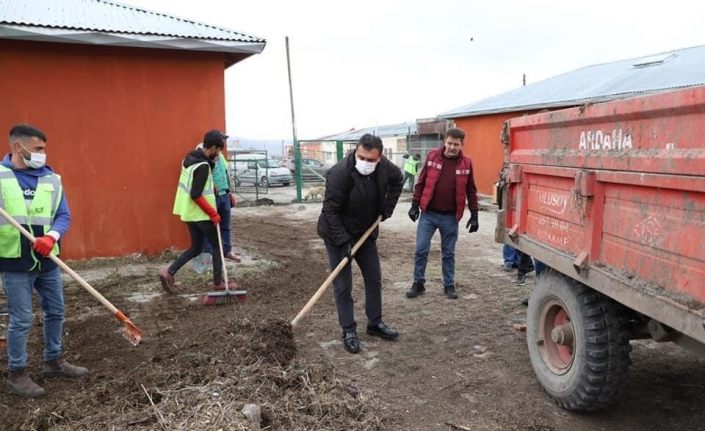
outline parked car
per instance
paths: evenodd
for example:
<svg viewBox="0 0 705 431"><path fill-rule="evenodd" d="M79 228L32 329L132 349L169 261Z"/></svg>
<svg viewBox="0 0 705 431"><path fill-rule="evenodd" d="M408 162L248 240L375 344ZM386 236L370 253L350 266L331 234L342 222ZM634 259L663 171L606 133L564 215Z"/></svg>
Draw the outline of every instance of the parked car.
<svg viewBox="0 0 705 431"><path fill-rule="evenodd" d="M301 158L302 168L302 177L304 181L322 181L321 177L325 177L332 166L325 164L319 160L308 158ZM295 174L295 164L294 159L287 159L282 162L282 166L286 167L291 172L292 176Z"/></svg>
<svg viewBox="0 0 705 431"><path fill-rule="evenodd" d="M279 185L288 186L292 181L292 177L291 173L287 168L281 167L275 160L268 158L263 154L237 154L234 162L231 162L231 168L235 185L238 186L242 183L248 183L255 184L261 187L268 187L274 185Z"/></svg>

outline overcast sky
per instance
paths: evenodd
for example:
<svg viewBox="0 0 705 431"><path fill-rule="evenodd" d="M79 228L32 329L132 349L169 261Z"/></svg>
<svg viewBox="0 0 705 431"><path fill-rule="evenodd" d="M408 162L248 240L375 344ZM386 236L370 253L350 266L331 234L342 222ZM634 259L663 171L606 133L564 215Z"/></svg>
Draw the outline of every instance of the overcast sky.
<svg viewBox="0 0 705 431"><path fill-rule="evenodd" d="M125 3L214 25L265 38L268 44L263 52L229 68L225 72L227 133L242 137L268 139L290 139L292 135L284 37L289 35L291 52L298 139L311 139L356 128L403 122L433 116L456 107L519 87L526 72L528 84L584 66L646 55L705 43L705 2L673 0L667 1L554 1L496 0L492 2L468 0L359 0L353 1L317 0L209 0L187 1L165 0L117 0Z"/></svg>

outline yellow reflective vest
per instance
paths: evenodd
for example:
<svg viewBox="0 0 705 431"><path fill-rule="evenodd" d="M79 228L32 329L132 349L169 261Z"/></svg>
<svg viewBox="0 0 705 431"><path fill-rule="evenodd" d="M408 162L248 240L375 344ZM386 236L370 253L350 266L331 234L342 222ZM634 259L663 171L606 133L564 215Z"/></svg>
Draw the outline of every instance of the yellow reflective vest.
<svg viewBox="0 0 705 431"><path fill-rule="evenodd" d="M417 170L420 162L420 160L416 160L411 156L409 156L409 157L406 161L403 168L404 170L405 171L411 175L416 176L418 172Z"/></svg>
<svg viewBox="0 0 705 431"><path fill-rule="evenodd" d="M200 162L183 168L183 163L174 203L173 213L180 216L180 219L185 222L204 221L210 219L208 215L195 203L190 194L193 178L193 174L196 168L202 165L208 165L208 162ZM209 204L216 208L212 172L209 165L209 173L202 194L206 199Z"/></svg>
<svg viewBox="0 0 705 431"><path fill-rule="evenodd" d="M31 232L33 224L43 226L43 232L32 232L35 237L44 236L50 229L62 196L62 187L61 178L58 174L52 173L38 178L37 185L34 196L28 205L19 183L12 169L0 165L0 206L19 223L26 226ZM0 258L21 258L21 233L5 219L0 217ZM57 242L52 249L52 254L59 255L59 247ZM37 259L32 251L32 257L36 263Z"/></svg>

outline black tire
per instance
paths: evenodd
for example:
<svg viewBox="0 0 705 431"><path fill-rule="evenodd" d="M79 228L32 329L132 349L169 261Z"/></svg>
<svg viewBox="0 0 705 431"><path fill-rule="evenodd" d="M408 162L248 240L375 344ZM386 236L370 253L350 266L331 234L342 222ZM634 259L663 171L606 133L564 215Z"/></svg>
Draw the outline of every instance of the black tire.
<svg viewBox="0 0 705 431"><path fill-rule="evenodd" d="M260 179L259 185L260 187L269 188L270 186L269 182L266 176L262 176Z"/></svg>
<svg viewBox="0 0 705 431"><path fill-rule="evenodd" d="M613 400L620 385L625 379L628 368L631 362L629 356L630 350L628 324L625 309L619 304L596 291L554 271L549 271L538 278L530 298L527 313L527 341L530 358L535 374L546 392L561 408L573 411L589 411L600 409ZM560 342L561 335L567 338ZM550 336L555 333L556 339Z"/></svg>
<svg viewBox="0 0 705 431"><path fill-rule="evenodd" d="M286 187L290 185L290 183L286 182L282 184L282 185Z"/></svg>

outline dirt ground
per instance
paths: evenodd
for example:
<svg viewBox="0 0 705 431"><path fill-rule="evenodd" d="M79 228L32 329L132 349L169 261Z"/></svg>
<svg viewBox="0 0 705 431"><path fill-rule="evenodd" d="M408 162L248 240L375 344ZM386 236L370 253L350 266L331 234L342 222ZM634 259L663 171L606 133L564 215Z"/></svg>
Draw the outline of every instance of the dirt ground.
<svg viewBox="0 0 705 431"><path fill-rule="evenodd" d="M415 226L406 216L409 202L401 202L393 218L383 223L378 243L383 271L384 320L402 334L397 342L386 342L360 333L363 350L359 355L348 354L342 346L332 294L329 290L291 336L286 322L293 318L328 274L324 250L315 228L321 204L239 208L233 212L234 240L244 262L228 268L248 294L248 301L209 309L196 300L206 289L209 276L196 274L188 264L177 275L179 295L164 295L156 278L156 270L174 257L171 252L159 257L132 256L128 258L75 262L77 270L130 317L146 333L142 344L133 348L119 334L120 325L75 283L67 279L65 341L67 359L91 368L91 376L80 381L44 380L41 376L41 313L36 314L30 345L31 374L48 390L45 398L24 401L0 389L0 429L116 430L171 429L255 430L240 411L247 402L261 407L261 429L282 430L622 430L705 429L705 361L673 345L633 341L632 367L616 403L604 411L588 414L573 414L557 408L540 389L529 363L525 335L511 326L525 321L525 308L520 303L534 282L517 289L511 275L501 270L501 245L494 243L495 212L481 211L481 232L472 235L462 230L457 247L456 276L460 298L454 302L443 297L440 279L440 246L435 237L427 272L427 294L409 301L403 294L411 281ZM354 271L357 319L363 329L365 324L361 277ZM1 358L0 367L6 368L6 358Z"/></svg>

